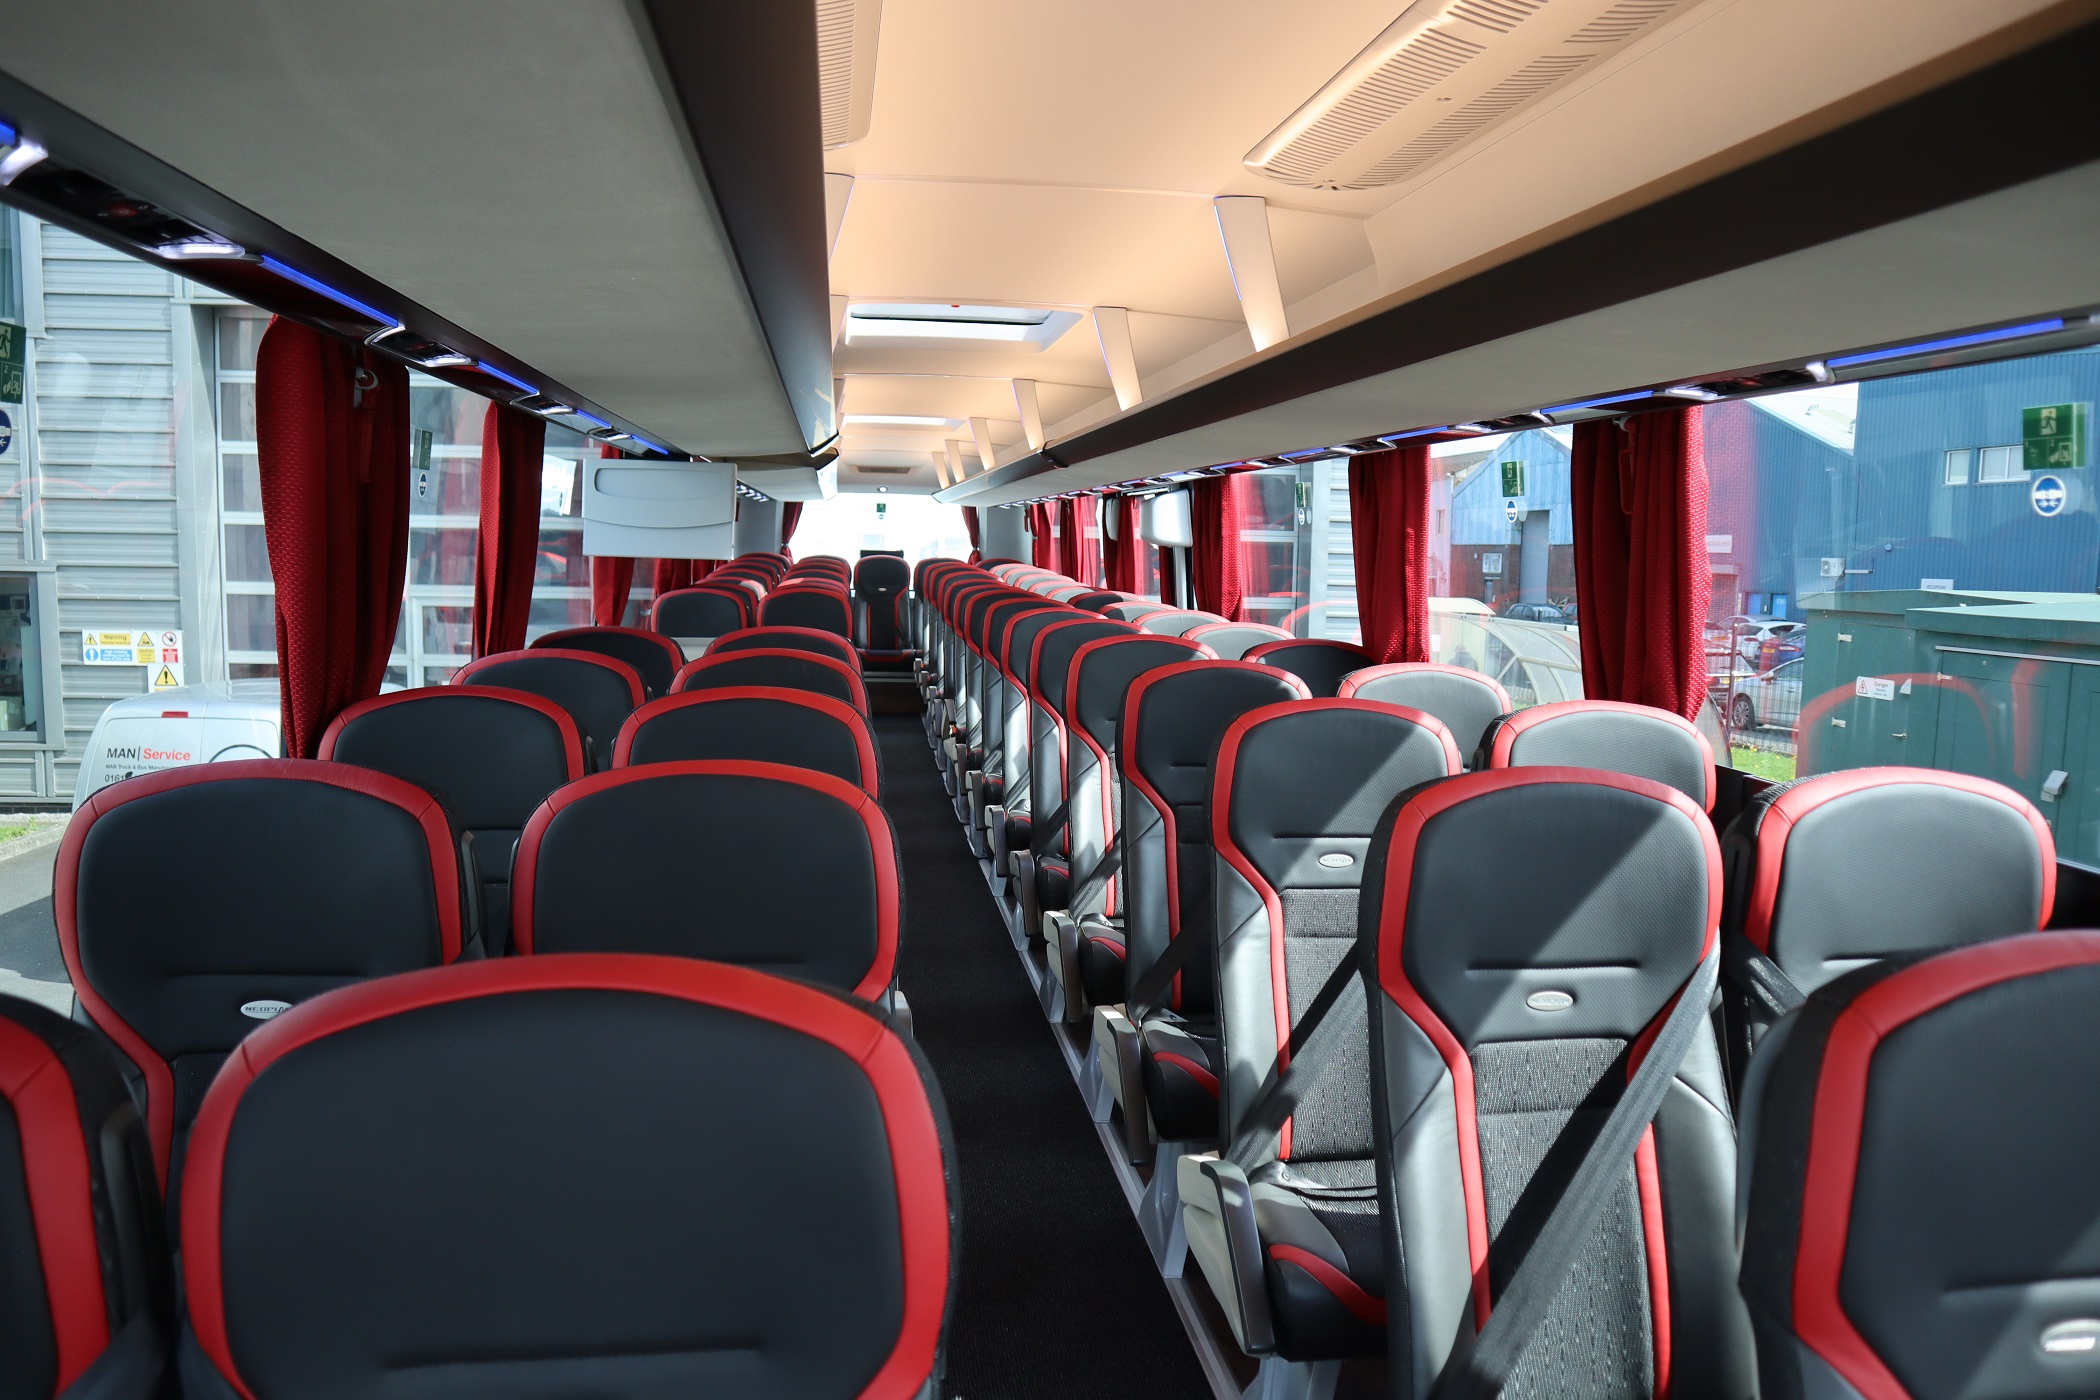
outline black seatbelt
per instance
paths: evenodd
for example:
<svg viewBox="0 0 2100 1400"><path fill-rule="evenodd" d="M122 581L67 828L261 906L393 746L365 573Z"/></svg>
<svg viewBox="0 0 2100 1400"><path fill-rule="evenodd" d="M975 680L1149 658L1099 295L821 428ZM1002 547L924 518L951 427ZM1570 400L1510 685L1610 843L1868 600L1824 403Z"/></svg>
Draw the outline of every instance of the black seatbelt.
<svg viewBox="0 0 2100 1400"><path fill-rule="evenodd" d="M1048 815L1040 826L1031 825L1030 850L1037 853L1050 854L1052 844L1061 837L1068 813L1068 802L1062 802Z"/></svg>
<svg viewBox="0 0 2100 1400"><path fill-rule="evenodd" d="M1117 874L1123 864L1119 834L1111 840L1101 856L1085 875L1073 883L1070 898L1070 907L1076 908Z"/></svg>
<svg viewBox="0 0 2100 1400"><path fill-rule="evenodd" d="M1742 990L1755 1000L1771 1019L1775 1020L1803 1004L1807 998L1795 982L1772 960L1753 945L1738 929L1724 936L1723 951L1726 974L1731 985Z"/></svg>
<svg viewBox="0 0 2100 1400"><path fill-rule="evenodd" d="M1307 1091L1359 1023L1365 1004L1364 995L1346 996L1360 975L1359 948L1353 944L1323 983L1305 1013L1293 1027L1288 1044L1288 1057L1279 1056L1222 1156L1248 1172L1261 1163L1268 1148ZM1331 1014L1339 1002L1347 1005L1340 1015Z"/></svg>
<svg viewBox="0 0 2100 1400"><path fill-rule="evenodd" d="M1204 923L1198 916L1207 915L1207 899L1199 899L1194 909L1182 917L1183 932L1170 940L1168 948L1144 973L1126 997L1125 1014L1130 1021L1139 1025L1156 1009L1176 978L1205 950L1206 940L1200 931Z"/></svg>
<svg viewBox="0 0 2100 1400"><path fill-rule="evenodd" d="M1499 1298L1484 1329L1455 1348L1431 1389L1431 1400L1489 1400L1499 1394L1588 1243L1590 1232L1613 1193L1707 1016L1718 978L1719 950L1701 961L1630 1081Z"/></svg>

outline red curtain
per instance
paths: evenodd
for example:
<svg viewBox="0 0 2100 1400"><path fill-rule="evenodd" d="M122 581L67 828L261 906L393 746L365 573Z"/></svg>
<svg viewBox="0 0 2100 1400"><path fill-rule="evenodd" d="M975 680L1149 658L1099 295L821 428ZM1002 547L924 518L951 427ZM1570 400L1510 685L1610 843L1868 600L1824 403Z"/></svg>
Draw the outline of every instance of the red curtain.
<svg viewBox="0 0 2100 1400"><path fill-rule="evenodd" d="M1097 587L1104 586L1106 563L1106 542L1103 537L1103 504L1100 498L1089 496L1074 500L1075 546L1079 569L1073 576L1081 581Z"/></svg>
<svg viewBox="0 0 2100 1400"><path fill-rule="evenodd" d="M633 558L594 556L590 558L593 622L599 626L622 626L637 564Z"/></svg>
<svg viewBox="0 0 2100 1400"><path fill-rule="evenodd" d="M784 502L782 506L781 529L781 552L792 560L792 554L789 545L798 526L803 510L803 502Z"/></svg>
<svg viewBox="0 0 2100 1400"><path fill-rule="evenodd" d="M480 512L473 621L476 658L524 646L537 558L542 468L546 420L492 403L485 414L482 439Z"/></svg>
<svg viewBox="0 0 2100 1400"><path fill-rule="evenodd" d="M276 626L285 755L312 758L327 724L346 706L378 693L400 617L408 549L409 397L406 367L376 352L278 318L269 324L258 350L256 372L258 457L267 551L276 585Z"/></svg>
<svg viewBox="0 0 2100 1400"><path fill-rule="evenodd" d="M1356 589L1363 645L1380 663L1429 661L1428 586L1427 572L1430 501L1429 451L1425 443L1352 458L1348 472Z"/></svg>
<svg viewBox="0 0 2100 1400"><path fill-rule="evenodd" d="M1106 502L1105 513L1111 513L1117 528L1116 538L1103 540L1105 588L1133 594L1139 592L1142 542L1139 537L1140 500L1135 497L1115 497Z"/></svg>
<svg viewBox="0 0 2100 1400"><path fill-rule="evenodd" d="M1245 550L1241 537L1249 484L1240 474L1197 481L1190 486L1193 542L1191 569L1195 607L1230 620L1239 621L1245 592Z"/></svg>
<svg viewBox="0 0 2100 1400"><path fill-rule="evenodd" d="M695 580L694 561L679 559L658 559L654 561L652 575L652 588L654 595L659 597L668 592L687 587Z"/></svg>
<svg viewBox="0 0 2100 1400"><path fill-rule="evenodd" d="M1054 533L1052 504L1045 502L1037 502L1026 506L1026 521L1031 534L1031 563L1038 568L1054 571L1058 570L1057 542Z"/></svg>
<svg viewBox="0 0 2100 1400"><path fill-rule="evenodd" d="M979 563L981 556L980 520L977 508L965 506L960 508L970 546L970 550L967 562L973 564Z"/></svg>
<svg viewBox="0 0 2100 1400"><path fill-rule="evenodd" d="M1574 430L1572 471L1574 551L1585 696L1651 705L1694 719L1707 691L1703 633L1711 592L1711 569L1706 547L1708 488L1699 411L1693 408L1579 423Z"/></svg>
<svg viewBox="0 0 2100 1400"><path fill-rule="evenodd" d="M1060 573L1076 581L1082 581L1076 501L1066 498L1055 502L1052 508L1056 542L1056 562L1053 567Z"/></svg>

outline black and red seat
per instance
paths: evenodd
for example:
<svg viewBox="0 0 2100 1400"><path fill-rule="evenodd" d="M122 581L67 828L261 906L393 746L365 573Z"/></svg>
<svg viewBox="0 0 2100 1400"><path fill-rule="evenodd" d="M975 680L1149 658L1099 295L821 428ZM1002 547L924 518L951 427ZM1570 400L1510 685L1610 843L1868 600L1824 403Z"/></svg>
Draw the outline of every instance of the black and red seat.
<svg viewBox="0 0 2100 1400"><path fill-rule="evenodd" d="M718 584L701 584L664 593L656 599L651 615L651 626L656 632L673 637L718 637L753 624L756 617L756 601L748 590L727 582Z"/></svg>
<svg viewBox="0 0 2100 1400"><path fill-rule="evenodd" d="M1598 1179L1608 1194L1535 1329L1528 1329L1503 1394L1610 1396L1753 1396L1749 1327L1733 1285L1734 1131L1703 978L1717 940L1721 878L1718 845L1701 808L1673 786L1599 770L1538 767L1474 772L1396 801L1371 848L1362 909L1362 965L1373 986L1370 1044L1380 1196L1393 1210L1381 1245L1338 1234L1339 1254L1304 1236L1273 1235L1271 1296L1291 1303L1278 1340L1316 1318L1323 1334L1367 1317L1337 1274L1363 1285L1358 1252L1383 1271L1390 1326L1389 1368L1411 1394L1430 1394L1458 1343L1488 1323L1641 1060L1689 985L1699 986L1687 1050L1664 1082L1653 1122L1632 1137L1627 1161Z"/></svg>
<svg viewBox="0 0 2100 1400"><path fill-rule="evenodd" d="M737 964L820 983L870 1000L888 995L895 978L902 894L895 839L888 816L864 790L812 769L762 762L719 760L654 763L597 775L556 792L534 815L520 841L514 881L516 943L520 953L627 952L665 954Z"/></svg>
<svg viewBox="0 0 2100 1400"><path fill-rule="evenodd" d="M1128 687L1118 733L1121 815L1123 939L1122 985L1113 995L1098 995L1093 1039L1104 1079L1123 1109L1125 1140L1133 1161L1149 1160L1155 1135L1160 1142L1208 1143L1218 1136L1220 1060L1215 1013L1214 925L1209 912L1213 853L1207 816L1212 755L1230 724L1254 709L1310 698L1302 680L1278 669L1238 661L1190 661L1145 672ZM1183 937L1205 945L1148 1007L1131 1004L1154 965Z"/></svg>
<svg viewBox="0 0 2100 1400"><path fill-rule="evenodd" d="M850 641L854 634L851 602L844 587L785 582L760 601L759 624L805 627L831 632Z"/></svg>
<svg viewBox="0 0 2100 1400"><path fill-rule="evenodd" d="M1180 636L1189 629L1200 626L1222 624L1227 620L1214 614L1188 609L1163 607L1150 610L1132 620L1141 630L1161 635Z"/></svg>
<svg viewBox="0 0 2100 1400"><path fill-rule="evenodd" d="M1693 724L1674 713L1645 705L1586 699L1543 704L1500 716L1489 725L1471 762L1477 770L1549 765L1594 768L1648 778L1678 789L1710 813L1718 791L1712 746Z"/></svg>
<svg viewBox="0 0 2100 1400"><path fill-rule="evenodd" d="M1336 697L1343 680L1349 673L1376 664L1376 659L1361 646L1339 640L1316 638L1293 638L1257 644L1243 653L1243 659L1288 670L1305 681L1315 698Z"/></svg>
<svg viewBox="0 0 2100 1400"><path fill-rule="evenodd" d="M719 637L707 647L706 655L718 656L746 650L777 649L804 651L830 658L848 666L857 666L860 657L851 643L834 633L809 628L780 626L753 626L740 629Z"/></svg>
<svg viewBox="0 0 2100 1400"><path fill-rule="evenodd" d="M627 716L646 701L645 685L633 666L595 652L530 649L495 654L472 661L455 673L451 683L526 692L552 701L570 715L582 735L590 768L609 768L616 737Z"/></svg>
<svg viewBox="0 0 2100 1400"><path fill-rule="evenodd" d="M649 699L668 693L673 677L686 660L682 648L664 632L622 627L581 627L550 632L533 641L528 649L593 652L617 659L633 667L641 678Z"/></svg>
<svg viewBox="0 0 2100 1400"><path fill-rule="evenodd" d="M673 688L675 694L705 689L763 687L805 690L838 699L867 714L869 701L858 668L809 651L780 648L761 648L720 653L711 652L686 665L677 675Z"/></svg>
<svg viewBox="0 0 2100 1400"><path fill-rule="evenodd" d="M1289 1043L1330 975L1354 965L1363 864L1382 817L1397 795L1460 771L1459 754L1447 728L1425 713L1366 701L1316 697L1250 711L1233 722L1222 736L1211 770L1212 907L1216 941L1222 1139L1239 1136L1265 1082L1290 1060ZM1183 1156L1175 1166L1189 1246L1245 1350L1300 1362L1381 1353L1383 1280L1365 1032L1359 1018L1346 1043L1296 1095L1296 1108L1272 1143L1261 1144L1238 1186L1222 1180L1216 1156ZM1251 1212L1256 1238L1237 1228L1235 1210ZM1234 1251L1235 1243L1260 1249L1252 1259ZM1358 986L1342 993L1363 1006Z"/></svg>
<svg viewBox="0 0 2100 1400"><path fill-rule="evenodd" d="M1104 616L1135 624L1153 612L1174 611L1170 606L1153 601L1135 598L1127 598L1121 601L1107 605L1102 610Z"/></svg>
<svg viewBox="0 0 2100 1400"><path fill-rule="evenodd" d="M618 739L613 766L617 768L676 761L727 759L781 763L827 773L864 790L871 798L880 799L880 760L867 717L844 701L802 690L754 687L703 690L673 695L647 705L630 716Z"/></svg>
<svg viewBox="0 0 2100 1400"><path fill-rule="evenodd" d="M911 577L910 566L901 556L872 554L861 559L852 572L858 626L856 634L863 654L872 662L893 663L909 658L911 648L904 626L903 605Z"/></svg>
<svg viewBox="0 0 2100 1400"><path fill-rule="evenodd" d="M2040 932L1932 954L1912 951L1847 974L1812 993L1760 1046L1745 1093L1741 1158L1747 1185L1740 1282L1755 1330L1760 1394L1767 1400L1954 1400L2100 1394L2100 1172L2100 1098L2091 1069L2100 1059L2100 932Z"/></svg>
<svg viewBox="0 0 2100 1400"><path fill-rule="evenodd" d="M1756 1040L1786 1004L1859 967L1891 955L1951 947L2044 928L2052 916L2058 867L2053 837L2038 810L2021 795L1988 779L1930 769L1879 767L1826 773L1767 788L1731 823L1722 841L1730 891L1725 924L1730 948L1730 1056L1739 1077ZM1776 1002L1758 992L1778 980Z"/></svg>
<svg viewBox="0 0 2100 1400"><path fill-rule="evenodd" d="M200 1119L181 1211L190 1342L184 1377L189 1400L305 1395L371 1400L445 1396L790 1396L816 1400L910 1400L936 1393L955 1252L951 1150L937 1088L908 1041L863 1008L818 987L686 959L604 954L496 961L388 979L297 1009L254 1038L215 1083Z"/></svg>
<svg viewBox="0 0 2100 1400"><path fill-rule="evenodd" d="M1456 666L1421 662L1370 666L1345 676L1337 692L1341 698L1359 698L1397 704L1434 714L1450 728L1468 764L1473 762L1487 728L1514 708L1501 684L1480 672Z"/></svg>
<svg viewBox="0 0 2100 1400"><path fill-rule="evenodd" d="M1239 660L1254 647L1276 641L1291 640L1291 633L1265 624L1206 620L1181 631L1180 636L1205 646L1222 659Z"/></svg>
<svg viewBox="0 0 2100 1400"><path fill-rule="evenodd" d="M1087 592L1076 595L1066 600L1070 605L1083 611L1104 614L1108 606L1126 600L1126 595L1118 591L1102 589L1094 589Z"/></svg>
<svg viewBox="0 0 2100 1400"><path fill-rule="evenodd" d="M1069 669L1067 821L1073 876L1065 909L1044 911L1045 964L1062 996L1049 1010L1070 1025L1088 1023L1093 1005L1121 1000L1126 951L1119 883L1114 870L1119 865L1122 791L1118 766L1119 728L1127 693L1135 681L1159 668L1216 658L1194 642L1135 633L1094 639L1078 647Z"/></svg>
<svg viewBox="0 0 2100 1400"><path fill-rule="evenodd" d="M117 1064L96 1032L26 1000L0 995L0 1394L17 1400L161 1400L172 1336L172 1283L156 1175L147 1135Z"/></svg>
<svg viewBox="0 0 2100 1400"><path fill-rule="evenodd" d="M141 775L104 788L77 809L60 847L52 886L58 940L82 1012L128 1060L137 1074L156 1166L165 1179L213 1073L247 1034L288 1006L354 981L448 963L479 950L453 827L436 797L396 777L339 763L269 758L198 765Z"/></svg>
<svg viewBox="0 0 2100 1400"><path fill-rule="evenodd" d="M984 824L995 875L1005 879L1013 874L1011 855L1028 850L1033 798L1032 712L1033 698L1028 683L1036 636L1044 629L1064 622L1089 620L1083 613L1033 594L1038 605L1009 618L987 657L997 680L990 694L1002 710L997 778L999 793L997 803L987 801ZM1046 816L1055 803L1040 809Z"/></svg>
<svg viewBox="0 0 2100 1400"><path fill-rule="evenodd" d="M361 702L343 711L323 733L318 758L388 773L438 797L453 824L473 837L473 864L479 879L487 952L498 956L508 948L511 864L516 841L530 816L551 792L587 773L582 741L572 716L550 700L526 692L465 685L451 685L390 693Z"/></svg>

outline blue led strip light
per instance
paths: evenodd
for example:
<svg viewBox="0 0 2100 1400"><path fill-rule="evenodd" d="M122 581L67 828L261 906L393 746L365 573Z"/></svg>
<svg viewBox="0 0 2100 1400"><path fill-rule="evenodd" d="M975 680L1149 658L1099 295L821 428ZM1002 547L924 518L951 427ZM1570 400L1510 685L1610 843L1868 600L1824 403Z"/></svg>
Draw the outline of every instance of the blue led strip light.
<svg viewBox="0 0 2100 1400"><path fill-rule="evenodd" d="M1832 358L1825 361L1828 368L1835 369L1990 343L2059 331L2065 327L2062 318L2051 319L2010 327Z"/></svg>
<svg viewBox="0 0 2100 1400"><path fill-rule="evenodd" d="M536 395L540 392L536 387L485 362L475 361L475 368L488 375L519 389L528 395Z"/></svg>
<svg viewBox="0 0 2100 1400"><path fill-rule="evenodd" d="M397 319L379 311L265 254L261 260L262 266L280 276L319 294L381 325L394 326L399 324Z"/></svg>
<svg viewBox="0 0 2100 1400"><path fill-rule="evenodd" d="M1600 397L1543 408L1536 411L1549 415L1648 399L1654 397L1654 391L1642 390Z"/></svg>

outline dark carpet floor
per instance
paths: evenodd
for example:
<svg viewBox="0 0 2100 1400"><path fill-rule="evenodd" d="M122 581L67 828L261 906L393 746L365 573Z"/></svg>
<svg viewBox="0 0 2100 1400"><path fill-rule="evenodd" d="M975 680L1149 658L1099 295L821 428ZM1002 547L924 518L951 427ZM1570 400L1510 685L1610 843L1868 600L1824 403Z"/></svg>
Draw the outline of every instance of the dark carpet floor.
<svg viewBox="0 0 2100 1400"><path fill-rule="evenodd" d="M956 1141L961 1197L962 1259L949 1340L946 1395L954 1400L1029 1400L1033 1397L1130 1396L1154 1400L1207 1400L1211 1393L1001 922L976 860L968 852L916 717L882 716L877 719L884 769L884 804L897 828L905 874L906 917L899 979L912 1008L917 1039L941 1083Z"/></svg>

